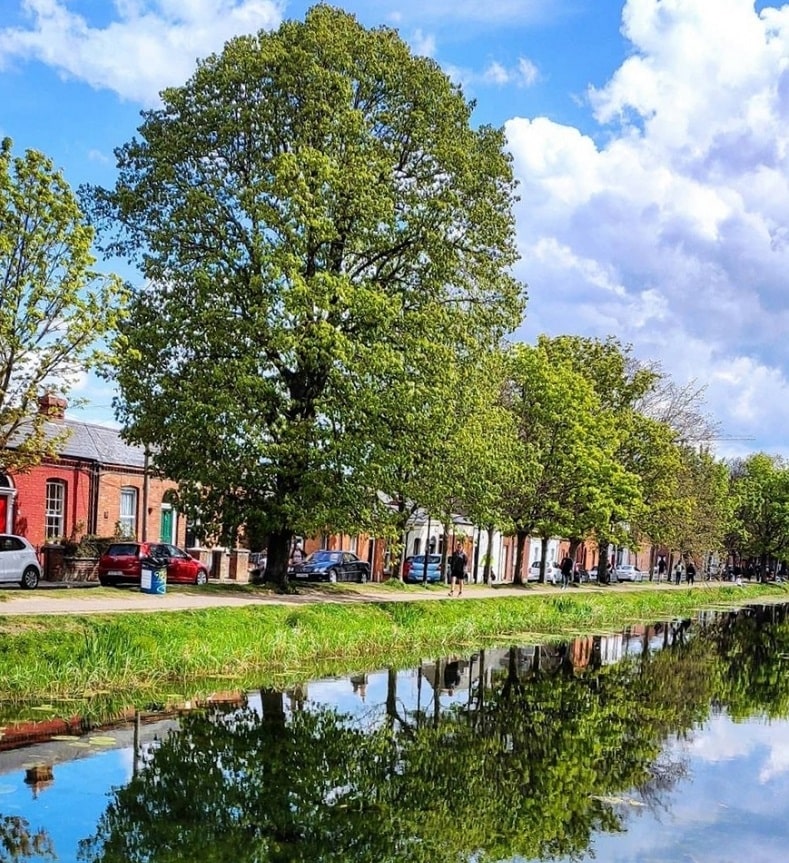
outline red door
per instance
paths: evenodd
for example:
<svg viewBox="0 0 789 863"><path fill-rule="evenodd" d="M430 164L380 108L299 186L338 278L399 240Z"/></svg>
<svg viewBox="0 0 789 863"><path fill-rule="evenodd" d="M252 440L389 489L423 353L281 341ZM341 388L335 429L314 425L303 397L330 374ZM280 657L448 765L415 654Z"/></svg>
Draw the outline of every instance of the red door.
<svg viewBox="0 0 789 863"><path fill-rule="evenodd" d="M6 532L7 525L8 503L8 496L4 494L0 496L0 532Z"/></svg>

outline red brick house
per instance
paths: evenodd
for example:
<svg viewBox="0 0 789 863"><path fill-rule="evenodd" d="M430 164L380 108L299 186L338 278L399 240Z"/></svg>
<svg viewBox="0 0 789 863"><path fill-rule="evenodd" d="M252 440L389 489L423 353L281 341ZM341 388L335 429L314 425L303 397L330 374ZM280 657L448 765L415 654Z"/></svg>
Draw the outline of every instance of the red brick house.
<svg viewBox="0 0 789 863"><path fill-rule="evenodd" d="M48 415L47 432L53 436L67 430L69 434L58 455L23 473L11 474L0 473L0 531L13 532L26 536L39 550L44 544L66 537L78 539L85 535L106 536L125 535L142 540L161 540L183 545L186 529L185 521L167 500L176 486L175 482L161 479L151 473L144 449L124 443L116 429L65 419L66 401L48 394L40 400L40 410Z"/></svg>

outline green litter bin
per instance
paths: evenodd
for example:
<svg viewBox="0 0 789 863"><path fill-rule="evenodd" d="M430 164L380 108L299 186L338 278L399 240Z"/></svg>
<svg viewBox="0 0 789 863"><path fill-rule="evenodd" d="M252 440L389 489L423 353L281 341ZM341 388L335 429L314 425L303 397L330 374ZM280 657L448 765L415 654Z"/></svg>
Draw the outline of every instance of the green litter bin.
<svg viewBox="0 0 789 863"><path fill-rule="evenodd" d="M167 567L165 563L155 558L148 557L141 560L141 591L148 594L161 595L166 593L167 577Z"/></svg>

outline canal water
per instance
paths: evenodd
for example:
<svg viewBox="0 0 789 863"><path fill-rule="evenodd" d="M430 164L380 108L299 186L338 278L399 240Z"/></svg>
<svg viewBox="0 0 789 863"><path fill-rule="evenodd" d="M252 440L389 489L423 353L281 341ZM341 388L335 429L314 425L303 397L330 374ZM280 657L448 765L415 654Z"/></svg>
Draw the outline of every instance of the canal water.
<svg viewBox="0 0 789 863"><path fill-rule="evenodd" d="M222 691L201 707L140 711L102 728L62 722L54 705L27 706L26 721L7 721L0 748L0 861L48 860L123 863L314 861L441 863L452 861L626 861L696 863L784 863L789 857L789 624L786 608L773 606L718 612L559 643L507 645L424 659L415 669L373 669L340 679L314 679L287 690Z"/></svg>

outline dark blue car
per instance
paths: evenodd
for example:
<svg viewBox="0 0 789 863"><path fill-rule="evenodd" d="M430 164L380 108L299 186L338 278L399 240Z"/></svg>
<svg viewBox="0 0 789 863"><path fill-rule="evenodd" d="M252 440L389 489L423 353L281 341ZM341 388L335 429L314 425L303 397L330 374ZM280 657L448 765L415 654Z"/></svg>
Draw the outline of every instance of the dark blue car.
<svg viewBox="0 0 789 863"><path fill-rule="evenodd" d="M289 576L296 580L308 580L333 582L342 581L351 581L363 583L370 579L370 565L355 554L347 551L320 550L311 554L301 563L293 566L289 572Z"/></svg>

